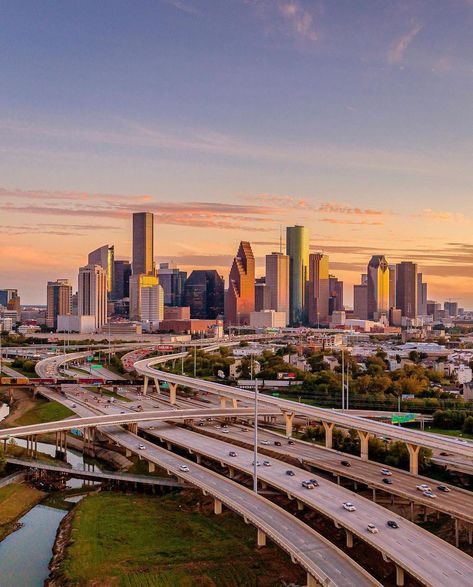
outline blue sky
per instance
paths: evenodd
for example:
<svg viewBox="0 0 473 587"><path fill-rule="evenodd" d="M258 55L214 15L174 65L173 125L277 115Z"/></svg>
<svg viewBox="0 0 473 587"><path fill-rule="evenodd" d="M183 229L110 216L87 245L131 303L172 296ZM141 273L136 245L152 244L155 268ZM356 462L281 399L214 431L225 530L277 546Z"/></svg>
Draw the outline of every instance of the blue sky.
<svg viewBox="0 0 473 587"><path fill-rule="evenodd" d="M75 275L88 250L107 241L115 243L119 256L130 256L129 213L139 207L157 212L157 256L185 265L215 266L225 272L241 238L252 241L259 260L277 241L280 224L300 222L310 226L313 247L330 253L333 271L347 281L347 299L369 254L383 252L394 261L404 258L417 260L432 284L432 297L460 296L473 305L473 268L471 250L473 119L473 4L470 0L416 1L218 0L84 1L0 2L0 209L1 219L0 246L8 252L0 262L2 286L23 288L25 301L43 301L46 279Z"/></svg>

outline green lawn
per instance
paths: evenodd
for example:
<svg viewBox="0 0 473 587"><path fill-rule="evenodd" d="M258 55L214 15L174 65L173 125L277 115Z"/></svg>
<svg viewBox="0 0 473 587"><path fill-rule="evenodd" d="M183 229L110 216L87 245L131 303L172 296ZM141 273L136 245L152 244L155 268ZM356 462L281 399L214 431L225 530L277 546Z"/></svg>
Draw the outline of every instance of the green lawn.
<svg viewBox="0 0 473 587"><path fill-rule="evenodd" d="M0 489L0 541L11 531L12 527L16 520L28 511L44 497L43 493L27 485L14 483Z"/></svg>
<svg viewBox="0 0 473 587"><path fill-rule="evenodd" d="M21 426L56 421L75 415L70 409L57 402L37 399L33 407L18 418L11 426Z"/></svg>
<svg viewBox="0 0 473 587"><path fill-rule="evenodd" d="M425 430L427 432L444 435L449 436L458 437L468 439L473 439L473 434L466 433L459 429L444 429L432 427L426 427Z"/></svg>
<svg viewBox="0 0 473 587"><path fill-rule="evenodd" d="M228 511L217 517L210 513L198 513L196 503L188 503L196 497L183 494L173 494L166 497L153 497L102 492L86 498L79 504L73 523L71 542L61 567L64 582L71 586L92 587L100 579L100 585L127 587L257 587L269 587L299 581L304 578L301 570L293 566L286 555L272 546L259 550L255 548L255 529Z"/></svg>

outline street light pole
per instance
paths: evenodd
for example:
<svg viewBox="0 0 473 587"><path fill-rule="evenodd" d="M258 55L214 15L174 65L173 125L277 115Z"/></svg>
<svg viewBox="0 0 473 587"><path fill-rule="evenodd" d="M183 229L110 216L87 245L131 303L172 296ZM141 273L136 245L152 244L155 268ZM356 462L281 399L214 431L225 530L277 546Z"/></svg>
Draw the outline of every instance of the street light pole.
<svg viewBox="0 0 473 587"><path fill-rule="evenodd" d="M341 363L342 383L342 410L346 409L345 408L345 383L344 376L345 378L344 358L344 350L342 349Z"/></svg>
<svg viewBox="0 0 473 587"><path fill-rule="evenodd" d="M258 447L258 381L259 380L255 379L255 386L254 417L254 451L253 474L253 489L255 493L258 493L257 467Z"/></svg>

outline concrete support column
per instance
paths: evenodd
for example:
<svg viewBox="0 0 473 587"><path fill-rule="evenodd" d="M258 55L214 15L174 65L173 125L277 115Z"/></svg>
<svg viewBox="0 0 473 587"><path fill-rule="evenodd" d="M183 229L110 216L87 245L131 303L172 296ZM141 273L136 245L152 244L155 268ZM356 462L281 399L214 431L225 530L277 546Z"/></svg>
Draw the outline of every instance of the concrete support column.
<svg viewBox="0 0 473 587"><path fill-rule="evenodd" d="M308 573L307 572L307 576L306 587L318 587L319 583L318 582L313 576Z"/></svg>
<svg viewBox="0 0 473 587"><path fill-rule="evenodd" d="M410 473L418 476L418 459L420 448L420 446L409 443L406 443L410 458Z"/></svg>
<svg viewBox="0 0 473 587"><path fill-rule="evenodd" d="M214 514L218 515L222 513L222 502L219 500L215 498L214 501Z"/></svg>
<svg viewBox="0 0 473 587"><path fill-rule="evenodd" d="M36 434L33 438L33 442L34 446L33 450L34 452L34 456L36 459L37 455L37 436Z"/></svg>
<svg viewBox="0 0 473 587"><path fill-rule="evenodd" d="M235 477L235 469L233 467L229 467L228 472L229 470L229 478L232 479Z"/></svg>
<svg viewBox="0 0 473 587"><path fill-rule="evenodd" d="M154 382L156 390L156 391L159 395L160 391L160 386L159 379L155 378L154 377Z"/></svg>
<svg viewBox="0 0 473 587"><path fill-rule="evenodd" d="M411 501L410 504L410 521L413 522L414 522L414 517L415 519L414 512L414 502Z"/></svg>
<svg viewBox="0 0 473 587"><path fill-rule="evenodd" d="M357 430L358 435L360 440L360 455L362 460L368 460L369 444L370 433L359 430Z"/></svg>
<svg viewBox="0 0 473 587"><path fill-rule="evenodd" d="M147 394L149 381L149 377L145 375L144 377L143 386L143 395L146 396Z"/></svg>
<svg viewBox="0 0 473 587"><path fill-rule="evenodd" d="M471 545L472 545L473 541L473 527L470 525L469 524L468 531L468 544Z"/></svg>
<svg viewBox="0 0 473 587"><path fill-rule="evenodd" d="M295 414L296 413L292 412L283 411L284 419L285 419L286 431L286 437L290 438L292 436L293 428L293 422Z"/></svg>
<svg viewBox="0 0 473 587"><path fill-rule="evenodd" d="M348 548L352 548L353 546L353 533L349 530L347 529L345 530L346 534L346 547Z"/></svg>
<svg viewBox="0 0 473 587"><path fill-rule="evenodd" d="M454 517L455 542L455 546L458 548L459 548L460 542L460 526L459 519Z"/></svg>
<svg viewBox="0 0 473 587"><path fill-rule="evenodd" d="M376 502L376 488L373 488L372 491L372 497L374 502Z"/></svg>
<svg viewBox="0 0 473 587"><path fill-rule="evenodd" d="M257 545L258 547L262 547L266 546L266 535L263 531L258 528L257 531Z"/></svg>
<svg viewBox="0 0 473 587"><path fill-rule="evenodd" d="M232 398L232 408L237 409L238 407L238 400L236 398Z"/></svg>
<svg viewBox="0 0 473 587"><path fill-rule="evenodd" d="M173 383L169 383L170 397L170 403L171 405L175 405L176 404L177 388L177 384Z"/></svg>
<svg viewBox="0 0 473 587"><path fill-rule="evenodd" d="M196 454L196 460L197 464L201 464L202 460L202 456L200 454Z"/></svg>
<svg viewBox="0 0 473 587"><path fill-rule="evenodd" d="M304 508L304 503L299 500L297 500L297 507L298 511L302 511Z"/></svg>
<svg viewBox="0 0 473 587"><path fill-rule="evenodd" d="M156 467L154 462L148 461L148 472L150 473L155 472L156 468Z"/></svg>
<svg viewBox="0 0 473 587"><path fill-rule="evenodd" d="M330 422L326 422L324 421L322 422L325 432L325 447L328 448L332 448L333 444L333 435L334 423Z"/></svg>
<svg viewBox="0 0 473 587"><path fill-rule="evenodd" d="M130 457L132 455L132 451L127 448L125 450L125 455L126 457Z"/></svg>
<svg viewBox="0 0 473 587"><path fill-rule="evenodd" d="M167 450L171 451L172 449L172 444L170 442L166 442L166 444Z"/></svg>
<svg viewBox="0 0 473 587"><path fill-rule="evenodd" d="M396 585L399 587L403 587L405 583L404 570L403 568L398 565L396 565Z"/></svg>
<svg viewBox="0 0 473 587"><path fill-rule="evenodd" d="M220 408L222 409L226 409L227 405L227 398L223 396L221 396L219 397L220 401Z"/></svg>

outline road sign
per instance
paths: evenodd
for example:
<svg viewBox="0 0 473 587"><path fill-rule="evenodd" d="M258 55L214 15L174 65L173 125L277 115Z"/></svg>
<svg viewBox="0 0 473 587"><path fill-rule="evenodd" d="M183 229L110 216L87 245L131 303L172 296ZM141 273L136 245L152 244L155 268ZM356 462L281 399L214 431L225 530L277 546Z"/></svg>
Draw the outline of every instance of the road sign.
<svg viewBox="0 0 473 587"><path fill-rule="evenodd" d="M403 423L412 422L416 420L416 415L414 414L408 413L406 414L393 414L392 417L391 422L394 424L401 424Z"/></svg>
<svg viewBox="0 0 473 587"><path fill-rule="evenodd" d="M93 356L88 356L87 359L88 362L92 362L94 358Z"/></svg>
<svg viewBox="0 0 473 587"><path fill-rule="evenodd" d="M94 369L102 369L103 367L104 366L99 364L98 364L91 365L91 368Z"/></svg>

